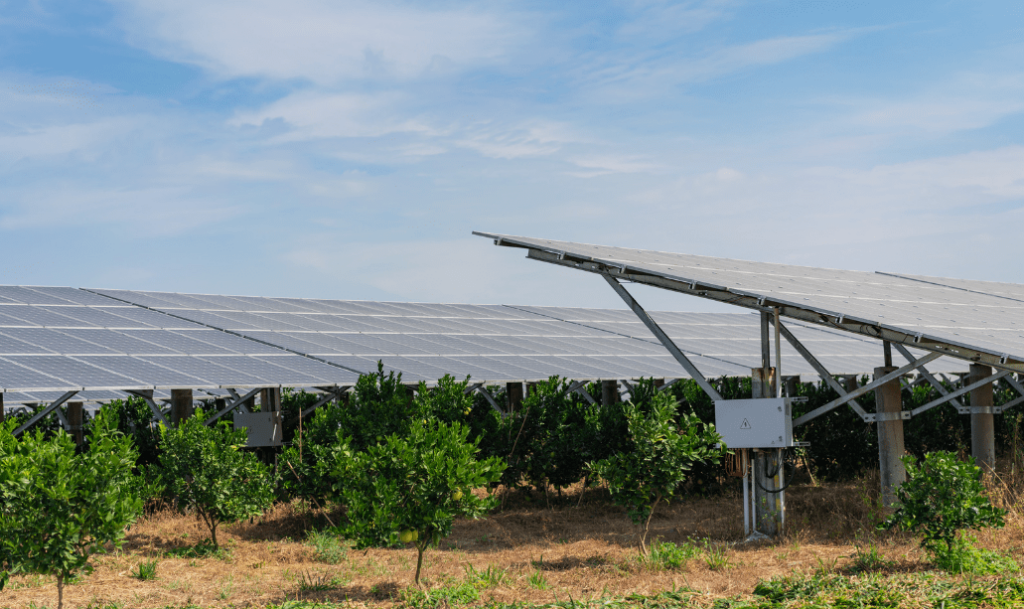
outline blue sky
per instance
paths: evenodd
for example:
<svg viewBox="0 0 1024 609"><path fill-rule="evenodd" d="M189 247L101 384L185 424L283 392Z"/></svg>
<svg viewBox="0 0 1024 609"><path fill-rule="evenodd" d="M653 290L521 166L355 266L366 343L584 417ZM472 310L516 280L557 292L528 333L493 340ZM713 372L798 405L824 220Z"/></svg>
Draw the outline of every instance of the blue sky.
<svg viewBox="0 0 1024 609"><path fill-rule="evenodd" d="M1020 258L1024 208L1024 3L978 0L881 2L849 0L503 2L262 0L61 2L0 0L0 282L353 299L622 306L600 278L536 263L469 233L478 230L729 257L864 270L887 270L1024 283ZM653 308L708 311L708 303L641 289L641 301Z"/></svg>

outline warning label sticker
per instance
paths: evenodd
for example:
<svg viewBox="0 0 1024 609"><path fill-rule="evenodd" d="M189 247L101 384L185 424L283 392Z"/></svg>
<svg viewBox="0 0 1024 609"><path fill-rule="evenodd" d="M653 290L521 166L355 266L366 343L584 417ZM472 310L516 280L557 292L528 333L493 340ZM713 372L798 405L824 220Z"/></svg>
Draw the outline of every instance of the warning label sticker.
<svg viewBox="0 0 1024 609"><path fill-rule="evenodd" d="M752 428L748 420L749 419L744 418L741 424L740 429L752 429Z"/></svg>

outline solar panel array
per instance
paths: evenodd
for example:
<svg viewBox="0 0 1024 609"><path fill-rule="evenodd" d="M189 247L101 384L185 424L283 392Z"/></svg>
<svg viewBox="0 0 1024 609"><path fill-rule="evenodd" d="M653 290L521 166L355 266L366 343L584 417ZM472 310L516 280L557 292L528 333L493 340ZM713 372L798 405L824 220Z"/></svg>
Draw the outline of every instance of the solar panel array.
<svg viewBox="0 0 1024 609"><path fill-rule="evenodd" d="M885 274L755 262L493 234L476 233L497 240L502 244L534 249L578 260L589 260L637 272L756 298L764 297L781 304L876 327L882 327L942 345L972 349L1000 358L1010 366L1024 367L1024 301L984 292L958 289L946 285ZM1019 287L1009 291L1017 294Z"/></svg>
<svg viewBox="0 0 1024 609"><path fill-rule="evenodd" d="M242 297L106 290L96 292L155 309L362 372L375 371L378 359L390 370L402 371L404 380L432 382L447 373L489 382L540 380L554 374L575 379L617 379L647 376L684 379L688 375L631 311L622 310L490 305L465 305ZM705 376L749 376L751 367L760 366L760 321L755 315L654 312L654 316ZM882 353L877 343L801 325L793 330L834 374L868 374L881 363ZM817 374L787 343L784 348L784 374ZM960 371L963 367L954 364L938 366L935 371Z"/></svg>
<svg viewBox="0 0 1024 609"><path fill-rule="evenodd" d="M351 383L358 376L347 370L310 360L277 348L78 289L61 287L0 286L0 386L7 402L48 401L68 390L83 391L82 400L110 399L114 390L148 390L186 387L216 389L284 385L307 386L332 386Z"/></svg>
<svg viewBox="0 0 1024 609"><path fill-rule="evenodd" d="M187 294L117 290L83 290L61 287L0 286L0 387L8 404L52 401L68 390L80 390L77 400L104 401L123 396L120 390L155 390L158 398L172 388L190 388L225 396L225 389L274 386L321 387L351 385L361 373L376 371L378 359L409 382L434 381L445 374L491 383L543 380L554 374L578 380L653 377L682 378L689 376L630 311L526 306L399 303ZM760 365L760 327L757 315L657 312L652 314L706 377L748 376L750 368ZM793 322L790 328L833 374L869 374L882 360L878 342ZM784 344L783 374L812 375L816 373L788 344ZM938 361L932 371L960 372L966 366Z"/></svg>
<svg viewBox="0 0 1024 609"><path fill-rule="evenodd" d="M96 292L236 333L241 336L275 345L359 372L375 371L379 359L390 369L402 372L404 380L433 382L445 374L496 383L546 379L553 374L575 379L616 379L650 376L675 378L687 375L661 345L500 305L471 305L367 302L279 298L238 297L106 290ZM695 355L695 363L709 376L748 375L750 371L729 362Z"/></svg>

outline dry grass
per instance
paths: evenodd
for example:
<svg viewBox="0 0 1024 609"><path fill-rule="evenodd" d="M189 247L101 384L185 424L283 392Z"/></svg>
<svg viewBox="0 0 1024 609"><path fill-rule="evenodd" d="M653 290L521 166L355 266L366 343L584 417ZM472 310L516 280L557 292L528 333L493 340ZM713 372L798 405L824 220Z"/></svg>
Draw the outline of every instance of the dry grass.
<svg viewBox="0 0 1024 609"><path fill-rule="evenodd" d="M657 570L637 562L636 532L620 509L610 504L602 490L588 490L578 508L579 488L548 504L542 495L511 495L504 510L484 520L457 522L453 535L437 550L427 551L424 577L429 588L465 582L469 566L481 573L490 567L501 583L480 591L481 600L549 602L558 599L650 594L685 586L713 597L748 595L760 579L799 573L851 570L858 547L873 544L890 563L885 571L907 573L931 569L910 537L875 533L877 476L848 484L793 485L788 493L788 535L774 544L743 545L740 497L732 492L709 498L690 498L659 509L652 523L652 537L681 544L693 538L723 547L728 567L712 571L700 554L680 570ZM221 536L227 557L180 558L167 555L205 539L208 533L194 518L166 510L158 511L133 526L122 551L94 558L95 572L64 591L68 607L113 604L123 607L216 606L261 606L290 599L351 601L356 605L391 606L411 583L416 562L414 549L346 550L335 565L317 559L316 551L304 538L324 521L323 515L294 504L278 505L260 521L225 527ZM1024 488L1024 480L1008 475L992 483L995 500L1012 509L1005 530L980 533L979 545L1007 553L1023 563L1024 523L1018 489ZM0 607L55 606L56 587L48 578L18 577L0 595ZM156 580L142 581L131 576L141 562L157 560ZM547 589L536 587L541 573Z"/></svg>

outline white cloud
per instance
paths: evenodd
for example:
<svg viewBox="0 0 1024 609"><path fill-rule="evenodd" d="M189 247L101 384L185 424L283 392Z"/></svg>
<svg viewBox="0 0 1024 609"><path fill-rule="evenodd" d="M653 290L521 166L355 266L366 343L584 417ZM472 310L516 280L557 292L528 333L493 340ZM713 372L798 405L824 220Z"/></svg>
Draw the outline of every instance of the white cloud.
<svg viewBox="0 0 1024 609"><path fill-rule="evenodd" d="M170 59L199 65L221 78L258 77L282 80L303 79L323 85L332 85L348 79L369 77L414 78L432 71L469 67L500 60L523 33L514 16L473 9L430 9L420 4L389 1L359 1L337 2L326 0L228 0L216 2L192 0L158 3L135 0L116 0L130 10L121 23L135 45Z"/></svg>
<svg viewBox="0 0 1024 609"><path fill-rule="evenodd" d="M546 121L532 121L513 126L503 125L478 125L467 128L454 143L458 146L474 150L487 157L499 159L509 159L534 156L545 156L557 152L565 143L582 141L580 137L572 134L568 125Z"/></svg>

